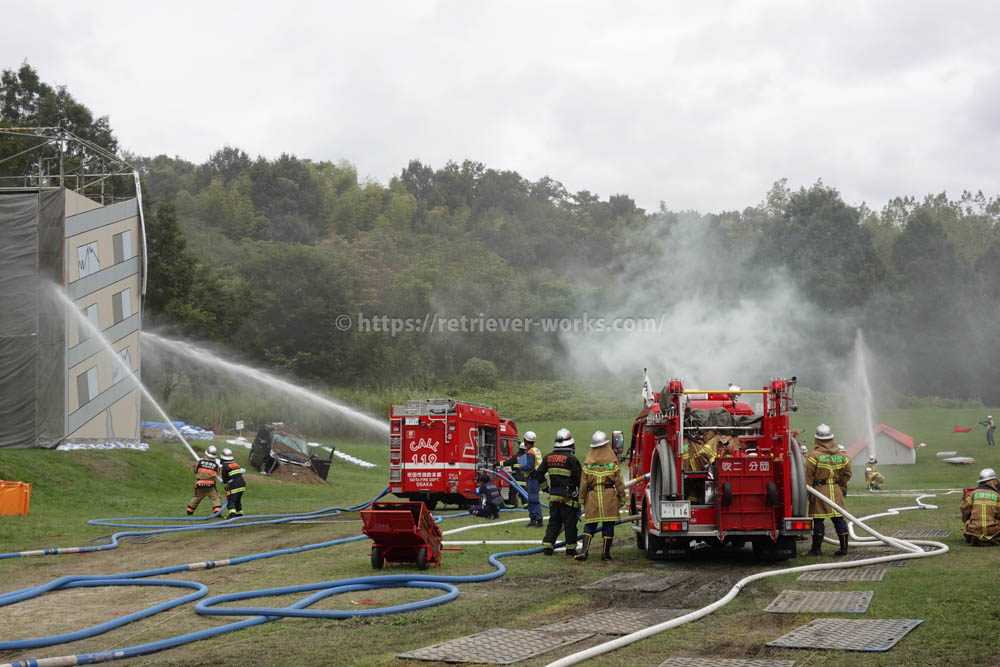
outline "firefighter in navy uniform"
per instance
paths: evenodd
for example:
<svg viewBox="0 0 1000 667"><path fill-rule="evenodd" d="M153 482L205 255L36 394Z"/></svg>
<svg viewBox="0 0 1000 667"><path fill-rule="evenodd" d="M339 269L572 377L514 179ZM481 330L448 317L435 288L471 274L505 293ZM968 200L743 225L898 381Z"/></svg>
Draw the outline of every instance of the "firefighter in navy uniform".
<svg viewBox="0 0 1000 667"><path fill-rule="evenodd" d="M966 542L974 546L1000 546L1000 481L994 469L986 468L980 471L978 486L966 495L960 506L963 522L963 531Z"/></svg>
<svg viewBox="0 0 1000 667"><path fill-rule="evenodd" d="M199 459L195 466L195 486L194 493L186 508L187 514L192 515L204 497L208 497L213 503L213 515L221 511L221 501L216 487L216 483L219 477L221 465L216 458L217 450L213 444L207 448L203 457Z"/></svg>
<svg viewBox="0 0 1000 667"><path fill-rule="evenodd" d="M541 464L532 475L549 495L549 520L543 542L544 554L550 557L553 553L554 545L560 533L565 529L566 555L575 557L578 534L578 523L580 505L578 497L578 485L582 472L582 467L573 452L575 443L569 430L564 428L557 433L553 452L544 457Z"/></svg>
<svg viewBox="0 0 1000 667"><path fill-rule="evenodd" d="M846 487L852 476L851 460L834 440L834 435L829 425L821 424L816 429L814 448L806 457L805 469L806 483L843 508ZM824 518L830 518L837 533L841 548L834 555L847 555L849 534L845 519L841 514L810 493L809 506L809 514L814 520L813 543L808 555L821 555L821 547L824 537Z"/></svg>
<svg viewBox="0 0 1000 667"><path fill-rule="evenodd" d="M237 516L243 516L242 503L242 496L246 487L244 477L245 469L235 460L231 450L227 448L222 451L221 462L221 476L225 489L227 504L226 518Z"/></svg>
<svg viewBox="0 0 1000 667"><path fill-rule="evenodd" d="M468 508L468 512L473 515L485 518L495 519L499 518L499 511L504 505L502 496L495 482L490 479L489 474L484 471L479 473L476 480L478 485L476 491L479 498L479 504Z"/></svg>

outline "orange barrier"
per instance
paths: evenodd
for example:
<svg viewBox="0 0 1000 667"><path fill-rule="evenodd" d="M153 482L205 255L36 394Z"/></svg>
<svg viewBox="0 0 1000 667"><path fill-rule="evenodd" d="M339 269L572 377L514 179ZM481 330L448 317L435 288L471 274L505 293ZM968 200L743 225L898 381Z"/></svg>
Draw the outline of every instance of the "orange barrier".
<svg viewBox="0 0 1000 667"><path fill-rule="evenodd" d="M17 481L6 481L0 480L0 515L27 515L28 513L30 500L31 484Z"/></svg>

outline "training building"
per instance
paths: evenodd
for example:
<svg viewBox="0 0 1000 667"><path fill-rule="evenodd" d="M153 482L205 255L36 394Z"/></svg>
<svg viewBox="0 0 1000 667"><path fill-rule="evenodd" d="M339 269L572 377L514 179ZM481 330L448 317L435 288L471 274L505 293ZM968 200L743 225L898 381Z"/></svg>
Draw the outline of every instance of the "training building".
<svg viewBox="0 0 1000 667"><path fill-rule="evenodd" d="M870 447L869 436L864 436L847 448L847 452L856 470L859 465L863 468L868 456L874 454L880 464L914 464L916 456L913 437L883 424L878 424L874 430L874 447Z"/></svg>
<svg viewBox="0 0 1000 667"><path fill-rule="evenodd" d="M0 395L0 447L54 447L65 442L113 443L138 441L140 430L140 390L128 369L138 375L140 366L141 299L143 294L145 241L138 177L129 169L126 180L134 182L135 190L124 196L92 198L85 196L87 180L71 189L49 177L29 186L0 187L0 313L0 375L6 379Z"/></svg>

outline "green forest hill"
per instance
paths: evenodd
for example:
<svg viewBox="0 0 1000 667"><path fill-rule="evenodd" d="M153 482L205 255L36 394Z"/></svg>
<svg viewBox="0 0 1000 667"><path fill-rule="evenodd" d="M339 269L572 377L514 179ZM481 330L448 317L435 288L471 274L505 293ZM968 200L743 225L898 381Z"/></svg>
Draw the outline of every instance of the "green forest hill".
<svg viewBox="0 0 1000 667"><path fill-rule="evenodd" d="M400 331L394 334L360 326L359 315L423 322L427 317L572 318L584 311L613 312L637 290L635 261L644 261L641 285L659 312L670 308L672 294L726 266L726 277L701 295L705 309L724 309L782 282L819 314L802 334L818 349L842 356L849 351L855 328L861 327L895 390L905 394L979 399L993 406L998 403L1000 272L1000 200L980 193L899 196L878 210L845 202L835 187L820 182L796 189L780 178L760 202L738 211L701 212L641 209L627 193L603 197L585 190L571 193L553 177L532 180L467 159L435 167L413 159L386 183L360 179L353 165L288 156L252 158L240 148L224 146L199 165L177 157L125 155L142 173L149 260L149 283L143 326L172 335L212 342L237 359L345 393L398 388L496 387L499 380L551 381L576 375L627 377L638 388L641 368L580 369L570 365L566 338L556 331L499 332ZM119 147L106 117L97 118L62 87L49 87L27 63L0 76L0 127L61 125L114 151ZM696 234L705 271L681 273L651 254L671 247L672 239ZM170 370L143 363L153 385L170 385ZM21 138L0 141L0 156L21 150ZM4 175L33 168L15 162Z"/></svg>

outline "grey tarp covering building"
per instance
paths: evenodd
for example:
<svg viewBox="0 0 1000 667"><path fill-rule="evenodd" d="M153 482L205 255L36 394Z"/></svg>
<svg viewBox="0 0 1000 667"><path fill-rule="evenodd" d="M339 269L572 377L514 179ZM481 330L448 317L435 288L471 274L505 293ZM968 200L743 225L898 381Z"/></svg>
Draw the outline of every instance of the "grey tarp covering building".
<svg viewBox="0 0 1000 667"><path fill-rule="evenodd" d="M0 376L3 380L3 389L0 393L0 447L55 447L64 436L65 387L64 376L65 318L62 309L50 295L50 285L61 285L63 280L63 258L65 199L60 189L0 190L0 334Z"/></svg>

